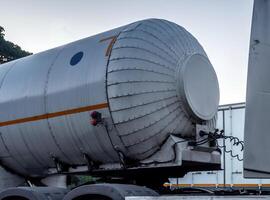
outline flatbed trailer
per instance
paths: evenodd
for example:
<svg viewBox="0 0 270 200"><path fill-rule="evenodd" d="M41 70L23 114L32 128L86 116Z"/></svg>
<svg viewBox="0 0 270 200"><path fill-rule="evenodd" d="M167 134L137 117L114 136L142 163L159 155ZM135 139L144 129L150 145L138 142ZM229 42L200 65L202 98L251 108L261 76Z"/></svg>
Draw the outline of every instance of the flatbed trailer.
<svg viewBox="0 0 270 200"><path fill-rule="evenodd" d="M142 197L143 196L137 197L126 197L125 200L255 200L253 199L260 200L270 200L270 196L262 195L247 195L249 196L235 195L217 196L195 196L185 195L183 196L176 195L172 196L168 196L152 197L148 196Z"/></svg>

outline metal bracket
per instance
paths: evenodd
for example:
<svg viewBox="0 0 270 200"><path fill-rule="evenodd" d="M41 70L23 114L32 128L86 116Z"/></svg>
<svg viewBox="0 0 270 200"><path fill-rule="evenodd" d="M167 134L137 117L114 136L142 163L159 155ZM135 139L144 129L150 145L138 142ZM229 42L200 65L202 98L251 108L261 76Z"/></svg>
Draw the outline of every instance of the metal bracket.
<svg viewBox="0 0 270 200"><path fill-rule="evenodd" d="M70 165L64 162L59 160L60 159L54 156L52 156L52 158L55 164L56 169L58 173L67 172L70 166Z"/></svg>
<svg viewBox="0 0 270 200"><path fill-rule="evenodd" d="M83 153L83 156L87 164L87 167L90 172L93 170L98 168L99 164L98 162L93 161L93 159L91 159L91 158L87 153Z"/></svg>

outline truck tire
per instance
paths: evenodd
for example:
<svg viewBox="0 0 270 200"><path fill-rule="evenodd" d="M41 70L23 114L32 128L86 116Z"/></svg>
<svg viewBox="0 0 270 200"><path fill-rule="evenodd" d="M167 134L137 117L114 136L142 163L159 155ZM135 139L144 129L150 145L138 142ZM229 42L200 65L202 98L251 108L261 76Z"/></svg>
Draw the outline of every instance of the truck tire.
<svg viewBox="0 0 270 200"><path fill-rule="evenodd" d="M64 197L66 193L67 195L68 190L63 188L49 187L16 187L12 188L9 188L4 190L0 192L0 200L62 200Z"/></svg>
<svg viewBox="0 0 270 200"><path fill-rule="evenodd" d="M152 190L148 188L140 186L124 184L94 184L92 185L86 185L78 187L72 190L65 196L63 200L125 200L125 197L130 196L158 196L159 194Z"/></svg>

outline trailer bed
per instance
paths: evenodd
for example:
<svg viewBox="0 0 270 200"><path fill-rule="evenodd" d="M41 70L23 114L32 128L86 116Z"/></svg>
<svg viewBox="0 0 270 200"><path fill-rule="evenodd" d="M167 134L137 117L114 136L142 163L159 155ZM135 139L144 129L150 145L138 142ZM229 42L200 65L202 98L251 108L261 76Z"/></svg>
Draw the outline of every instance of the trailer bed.
<svg viewBox="0 0 270 200"><path fill-rule="evenodd" d="M186 195L178 196L180 195L176 195L172 196L168 196L152 197L141 197L143 196L137 197L127 197L124 199L129 200L253 200L257 199L264 200L270 200L270 196L268 195L244 195L237 195L215 196L211 195L205 196L194 196Z"/></svg>

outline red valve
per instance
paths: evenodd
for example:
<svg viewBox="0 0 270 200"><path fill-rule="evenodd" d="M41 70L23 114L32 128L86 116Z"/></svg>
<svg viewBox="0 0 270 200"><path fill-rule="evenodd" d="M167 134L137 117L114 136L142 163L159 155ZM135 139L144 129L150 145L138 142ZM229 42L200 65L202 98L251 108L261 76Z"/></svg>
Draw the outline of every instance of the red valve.
<svg viewBox="0 0 270 200"><path fill-rule="evenodd" d="M98 124L102 122L102 116L100 112L94 111L90 114L90 115L92 119L91 122L91 123L93 126L97 126Z"/></svg>
<svg viewBox="0 0 270 200"><path fill-rule="evenodd" d="M97 119L98 115L98 112L97 111L93 111L91 114L91 116L93 119Z"/></svg>
<svg viewBox="0 0 270 200"><path fill-rule="evenodd" d="M91 125L96 126L97 126L98 123L96 119L92 119L91 121Z"/></svg>

